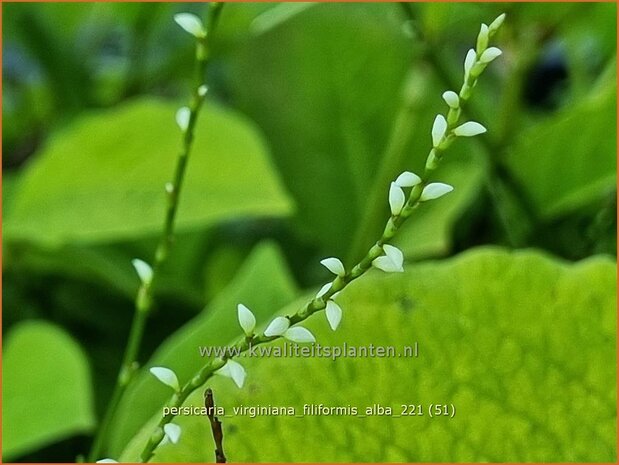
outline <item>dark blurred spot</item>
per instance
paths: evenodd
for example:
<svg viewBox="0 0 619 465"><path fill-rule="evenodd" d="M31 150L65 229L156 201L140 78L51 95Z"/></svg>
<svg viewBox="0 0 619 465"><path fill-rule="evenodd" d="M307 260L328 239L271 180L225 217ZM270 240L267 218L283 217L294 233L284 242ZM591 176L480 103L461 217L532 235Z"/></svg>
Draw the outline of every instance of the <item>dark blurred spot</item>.
<svg viewBox="0 0 619 465"><path fill-rule="evenodd" d="M400 307L400 308L404 313L408 313L412 311L414 309L415 305L415 301L409 297L407 296L403 296L399 298L398 303Z"/></svg>
<svg viewBox="0 0 619 465"><path fill-rule="evenodd" d="M540 110L552 110L557 108L560 104L562 96L567 84L568 77L568 71L565 54L562 46L557 43L551 43L545 49L525 80L524 99L529 106Z"/></svg>

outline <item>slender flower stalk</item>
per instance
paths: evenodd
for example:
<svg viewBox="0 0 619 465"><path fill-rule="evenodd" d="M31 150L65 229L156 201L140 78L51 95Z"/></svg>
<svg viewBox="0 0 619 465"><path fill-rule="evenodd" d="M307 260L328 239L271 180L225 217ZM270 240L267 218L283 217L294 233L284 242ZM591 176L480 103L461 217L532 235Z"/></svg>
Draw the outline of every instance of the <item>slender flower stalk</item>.
<svg viewBox="0 0 619 465"><path fill-rule="evenodd" d="M152 267L145 262L137 259L133 262L141 281L135 302L135 311L126 348L111 400L95 437L89 456L91 463L99 456L112 419L123 395L138 367L137 359L148 317L153 307L153 286L157 280L160 268L166 260L173 243L176 218L180 197L188 161L192 150L195 125L208 89L204 82L206 67L209 60L209 49L207 45L207 32L212 33L220 14L222 3L211 3L207 29L203 25L199 18L190 14L177 14L175 20L181 27L195 37L196 47L195 88L189 105L179 109L176 115L176 121L182 133L182 147L176 162L173 180L165 184L164 189L167 199L167 205L162 234L156 249Z"/></svg>
<svg viewBox="0 0 619 465"><path fill-rule="evenodd" d="M224 357L214 359L203 366L194 377L183 386L180 391L173 395L169 403L169 407L180 407L192 392L200 387L215 374L223 374L232 378L230 354L237 354L247 351L250 347L268 343L283 337L298 342L313 342L316 338L306 329L295 325L305 320L315 313L324 310L329 324L334 331L342 319L342 309L333 300L342 289L373 267L389 272L403 272L403 254L398 248L390 244L404 222L412 215L413 211L429 201L442 197L452 191L453 187L444 183L430 181L446 150L457 137L471 137L487 131L481 124L474 122L460 123L461 110L470 98L479 77L489 63L500 55L501 51L496 47L487 48L490 41L504 20L505 15L501 15L489 26L482 25L476 44L476 49L470 49L465 58L463 83L459 92L447 91L442 95L448 107L447 116L439 115L435 118L431 134L432 147L427 158L423 175L419 176L406 170L392 184L388 198L391 209L391 216L387 222L382 235L359 262L349 270L342 270L343 263L333 256L320 262L337 276L330 282L326 283L314 297L293 315L275 318L262 333L244 337L227 349ZM172 414L162 417L141 454L141 460L147 462L153 455L156 448L164 438L164 428L174 419ZM404 188L409 189L408 198L404 192ZM400 192L406 197L402 203ZM241 378L245 379L245 370Z"/></svg>

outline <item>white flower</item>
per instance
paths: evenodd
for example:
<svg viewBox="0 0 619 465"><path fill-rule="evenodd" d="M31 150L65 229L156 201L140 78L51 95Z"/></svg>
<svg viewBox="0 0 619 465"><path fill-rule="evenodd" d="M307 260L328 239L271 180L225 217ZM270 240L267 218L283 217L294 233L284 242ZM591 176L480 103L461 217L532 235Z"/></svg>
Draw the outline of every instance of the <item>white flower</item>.
<svg viewBox="0 0 619 465"><path fill-rule="evenodd" d="M467 78L470 72L470 71L474 65L476 60L476 53L474 49L470 49L467 53L464 64L464 71L465 79Z"/></svg>
<svg viewBox="0 0 619 465"><path fill-rule="evenodd" d="M482 125L476 122L469 121L461 125L454 129L454 134L457 136L472 137L486 132L486 128Z"/></svg>
<svg viewBox="0 0 619 465"><path fill-rule="evenodd" d="M178 392L180 391L180 387L178 379L174 371L168 368L162 367L150 367L150 373L154 375L159 381L168 386L174 389L174 391Z"/></svg>
<svg viewBox="0 0 619 465"><path fill-rule="evenodd" d="M443 116L440 114L435 117L432 129L432 137L433 147L437 147L443 138L445 134L447 127L447 122Z"/></svg>
<svg viewBox="0 0 619 465"><path fill-rule="evenodd" d="M181 432L181 428L179 425L172 423L168 423L163 426L164 433L167 439L173 444L177 444L180 438Z"/></svg>
<svg viewBox="0 0 619 465"><path fill-rule="evenodd" d="M303 327L297 326L292 327L285 331L284 336L287 339L297 343L312 343L317 341L314 336L310 331Z"/></svg>
<svg viewBox="0 0 619 465"><path fill-rule="evenodd" d="M190 109L187 107L181 107L176 114L176 121L178 125L182 132L187 131L189 124L191 113Z"/></svg>
<svg viewBox="0 0 619 465"><path fill-rule="evenodd" d="M253 313L246 306L242 304L237 304L237 314L239 323L244 332L248 336L252 336L256 325L256 319Z"/></svg>
<svg viewBox="0 0 619 465"><path fill-rule="evenodd" d="M342 262L338 258L334 257L330 257L324 259L319 262L324 266L331 272L338 276L343 277L346 273L345 268Z"/></svg>
<svg viewBox="0 0 619 465"><path fill-rule="evenodd" d="M290 319L283 317L276 317L268 326L264 331L264 335L268 337L279 336L283 335L290 325Z"/></svg>
<svg viewBox="0 0 619 465"><path fill-rule="evenodd" d="M246 377L246 372L242 365L238 363L233 360L229 359L224 366L215 371L215 375L216 374L226 377L231 378L238 387L242 388L244 381Z"/></svg>
<svg viewBox="0 0 619 465"><path fill-rule="evenodd" d="M482 63L487 64L491 62L495 59L502 54L502 52L499 48L495 47L490 47L481 54L480 61Z"/></svg>
<svg viewBox="0 0 619 465"><path fill-rule="evenodd" d="M326 307L325 311L328 322L331 328L335 331L339 325L342 317L342 309L338 304L331 300L326 303Z"/></svg>
<svg viewBox="0 0 619 465"><path fill-rule="evenodd" d="M316 297L317 299L322 297L323 296L328 292L332 285L332 283L328 283L321 287L321 288L316 295Z"/></svg>
<svg viewBox="0 0 619 465"><path fill-rule="evenodd" d="M455 109L459 108L459 98L458 94L452 91L447 91L442 94L443 98L447 104L450 108Z"/></svg>
<svg viewBox="0 0 619 465"><path fill-rule="evenodd" d="M200 18L193 14L189 13L179 13L174 16L174 19L177 24L187 32L191 34L197 38L204 38L206 34L203 24Z"/></svg>
<svg viewBox="0 0 619 465"><path fill-rule="evenodd" d="M396 183L392 182L390 186L389 195L389 202L392 215L395 216L399 215L401 212L406 200L404 192Z"/></svg>
<svg viewBox="0 0 619 465"><path fill-rule="evenodd" d="M97 460L96 463L119 463L119 462L113 459L109 458L103 458L105 459Z"/></svg>
<svg viewBox="0 0 619 465"><path fill-rule="evenodd" d="M453 186L443 183L431 183L426 186L422 192L420 199L421 202L436 199L452 191L453 191Z"/></svg>
<svg viewBox="0 0 619 465"><path fill-rule="evenodd" d="M487 25L482 23L481 26L480 31L478 35L476 47L478 52L482 52L483 51L487 48L488 44L489 33L489 29Z"/></svg>
<svg viewBox="0 0 619 465"><path fill-rule="evenodd" d="M500 15L489 25L489 34L493 34L499 29L503 22L506 16L506 14L504 13Z"/></svg>
<svg viewBox="0 0 619 465"><path fill-rule="evenodd" d="M208 90L208 87L204 84L198 87L198 94L200 97L204 97L206 94Z"/></svg>
<svg viewBox="0 0 619 465"><path fill-rule="evenodd" d="M420 183L421 183L421 178L417 175L409 171L404 171L399 175L394 183L400 187L412 187Z"/></svg>
<svg viewBox="0 0 619 465"><path fill-rule="evenodd" d="M151 283L153 275L153 271L150 265L144 261L136 258L132 260L132 264L134 267L139 277L143 284L148 285Z"/></svg>
<svg viewBox="0 0 619 465"><path fill-rule="evenodd" d="M403 255L401 251L396 247L392 246L388 244L384 244L383 248L385 255L376 258L372 261L373 266L386 272L403 272Z"/></svg>

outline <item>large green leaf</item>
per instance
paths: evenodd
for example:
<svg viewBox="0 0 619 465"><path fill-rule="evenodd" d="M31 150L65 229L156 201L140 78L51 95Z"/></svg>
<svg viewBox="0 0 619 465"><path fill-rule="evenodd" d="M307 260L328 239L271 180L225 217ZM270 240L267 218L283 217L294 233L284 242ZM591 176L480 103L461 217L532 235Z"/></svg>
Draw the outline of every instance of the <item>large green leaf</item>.
<svg viewBox="0 0 619 465"><path fill-rule="evenodd" d="M75 434L89 432L94 426L91 383L87 360L82 350L70 336L54 325L41 321L27 321L13 328L8 336L4 347L2 387L3 402L2 417L2 431L3 461L11 460L19 455Z"/></svg>
<svg viewBox="0 0 619 465"><path fill-rule="evenodd" d="M240 361L248 370L247 385L239 391L229 379L216 377L207 383L214 391L217 404L224 407L225 448L230 461L263 462L297 461L340 462L479 462L614 461L616 457L616 262L598 256L576 264L560 262L534 251L509 252L491 247L472 251L448 261L426 263L408 267L401 276L373 272L355 283L340 296L345 315L340 329L334 333L329 330L323 315L314 316L307 324L322 345L393 346L398 353L418 342L419 358L394 357L390 358L245 358ZM185 415L174 420L184 429L179 445L163 445L155 460L169 462L212 462L214 448L207 417ZM393 407L394 416L258 416L254 418L232 414L235 406L294 406L300 414L304 404L322 404L329 406L357 406L362 414L365 407L375 404ZM126 460L135 459L152 429L150 424L135 438L122 456ZM428 416L429 404L453 404L457 410L454 418ZM402 404L423 405L424 416L399 416ZM189 398L187 405L202 405L201 389Z"/></svg>
<svg viewBox="0 0 619 465"><path fill-rule="evenodd" d="M164 184L172 178L176 158L180 149L181 135L174 121L176 106L171 103L149 99L134 101L117 108L83 118L53 139L28 168L22 179L6 225L6 238L23 238L46 242L107 241L138 237L161 229L165 207ZM198 229L232 217L246 215L282 215L290 212L290 204L270 164L264 147L255 130L235 114L207 103L196 128L195 145L180 200L178 230Z"/></svg>
<svg viewBox="0 0 619 465"><path fill-rule="evenodd" d="M548 218L553 218L572 211L600 199L616 188L616 86L614 77L607 85L595 92L589 98L522 132L509 154L508 163L515 176L523 185L542 216Z"/></svg>
<svg viewBox="0 0 619 465"><path fill-rule="evenodd" d="M298 224L302 235L339 256L345 253L367 199L367 192L377 168L400 100L400 91L405 73L410 62L411 48L401 28L400 10L394 5L360 4L324 4L298 11L263 28L263 16L256 24L256 34L239 47L231 64L232 95L239 108L251 116L264 131L272 147L274 158L288 188L299 206Z"/></svg>
<svg viewBox="0 0 619 465"><path fill-rule="evenodd" d="M199 354L198 346L228 344L241 333L236 318L236 305L241 302L253 310L259 323L264 321L281 307L295 298L297 291L281 253L275 245L270 243L263 243L254 250L235 278L201 314L180 329L166 340L148 362L148 366L165 366L174 369L181 380L187 380L206 362ZM111 454L118 454L133 435L167 397L170 391L145 372L129 388L119 409L119 413L111 430L110 445L109 449Z"/></svg>

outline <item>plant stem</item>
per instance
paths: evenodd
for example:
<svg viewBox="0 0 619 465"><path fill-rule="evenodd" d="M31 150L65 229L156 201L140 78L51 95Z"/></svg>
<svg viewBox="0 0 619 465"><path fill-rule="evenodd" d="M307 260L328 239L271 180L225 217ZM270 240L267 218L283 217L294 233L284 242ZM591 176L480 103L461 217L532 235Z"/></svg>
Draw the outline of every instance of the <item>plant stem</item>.
<svg viewBox="0 0 619 465"><path fill-rule="evenodd" d="M166 185L167 206L162 234L156 249L154 258L152 279L148 282L142 282L138 291L135 301L135 311L126 348L123 357L117 380L111 399L96 435L89 456L89 461L93 462L100 457L104 439L124 393L138 367L137 360L147 320L153 308L153 286L159 276L161 268L168 256L174 241L174 231L180 195L193 142L195 125L201 108L205 98L205 92L201 92L200 88L204 85L205 72L210 56L207 40L215 26L221 11L223 3L211 3L210 8L207 29L207 37L196 38L196 52L195 83L192 97L189 105L190 115L187 128L184 132L181 151L177 159L174 175L172 182Z"/></svg>

